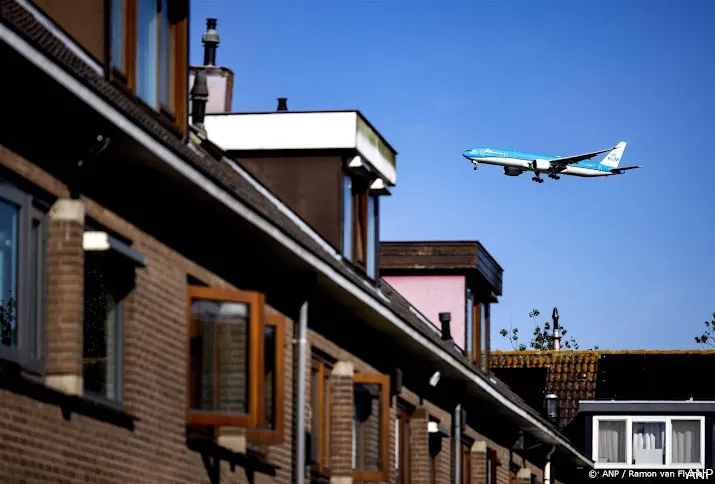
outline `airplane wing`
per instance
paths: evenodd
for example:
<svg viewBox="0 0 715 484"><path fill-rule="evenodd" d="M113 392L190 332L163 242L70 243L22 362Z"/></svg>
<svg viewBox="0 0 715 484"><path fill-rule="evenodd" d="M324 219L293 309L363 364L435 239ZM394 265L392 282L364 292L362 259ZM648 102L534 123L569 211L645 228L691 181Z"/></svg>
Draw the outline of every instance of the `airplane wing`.
<svg viewBox="0 0 715 484"><path fill-rule="evenodd" d="M609 148L607 149L598 151L579 155L563 157L551 160L550 161L551 165L565 166L582 161L590 159L600 154L607 153L615 148Z"/></svg>
<svg viewBox="0 0 715 484"><path fill-rule="evenodd" d="M611 169L610 171L617 174L622 171L630 170L635 169L642 168L642 166L629 166L625 167L619 167Z"/></svg>

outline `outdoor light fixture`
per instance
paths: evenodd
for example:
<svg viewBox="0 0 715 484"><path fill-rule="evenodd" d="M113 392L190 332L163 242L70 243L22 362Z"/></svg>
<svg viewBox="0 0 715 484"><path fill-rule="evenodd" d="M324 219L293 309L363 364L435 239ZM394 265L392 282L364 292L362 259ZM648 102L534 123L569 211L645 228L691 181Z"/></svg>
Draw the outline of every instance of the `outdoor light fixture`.
<svg viewBox="0 0 715 484"><path fill-rule="evenodd" d="M441 377L441 373L438 371L436 371L432 376L429 381L429 383L431 387L436 387Z"/></svg>
<svg viewBox="0 0 715 484"><path fill-rule="evenodd" d="M557 395L553 394L549 394L545 396L545 403L547 418L553 425L557 425L558 415L558 406Z"/></svg>
<svg viewBox="0 0 715 484"><path fill-rule="evenodd" d="M429 421L428 424L428 433L435 433L439 432L439 427L438 423L433 421Z"/></svg>

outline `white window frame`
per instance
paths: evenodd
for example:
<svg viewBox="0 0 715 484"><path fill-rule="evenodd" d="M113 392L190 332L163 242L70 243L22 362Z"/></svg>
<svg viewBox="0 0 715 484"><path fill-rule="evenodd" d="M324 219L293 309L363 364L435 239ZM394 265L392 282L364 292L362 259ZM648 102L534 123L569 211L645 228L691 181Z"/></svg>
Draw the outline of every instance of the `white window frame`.
<svg viewBox="0 0 715 484"><path fill-rule="evenodd" d="M595 468L604 469L611 468L656 469L661 468L666 469L703 469L705 465L705 416L643 416L621 415L603 415L601 416L593 416L592 433L592 457ZM665 422L665 465L639 464L632 464L633 438L633 423L642 423ZM700 458L698 463L673 463L671 443L672 437L672 421L698 421L700 425ZM626 463L598 463L599 421L623 421L626 425Z"/></svg>

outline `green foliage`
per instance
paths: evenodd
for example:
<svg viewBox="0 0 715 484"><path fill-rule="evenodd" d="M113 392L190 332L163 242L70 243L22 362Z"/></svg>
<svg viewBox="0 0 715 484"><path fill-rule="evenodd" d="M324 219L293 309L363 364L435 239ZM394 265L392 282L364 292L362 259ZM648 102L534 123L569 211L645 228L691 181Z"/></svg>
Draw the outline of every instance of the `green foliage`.
<svg viewBox="0 0 715 484"><path fill-rule="evenodd" d="M695 337L696 343L706 346L715 347L715 313L712 313L712 321L705 321L705 329L701 335Z"/></svg>
<svg viewBox="0 0 715 484"><path fill-rule="evenodd" d="M509 330L502 328L499 332L501 336L507 338L514 350L525 351L528 349L544 351L552 349L553 329L552 322L547 321L540 325L536 322L536 318L540 315L539 309L534 309L528 314L534 324L532 336L528 344L519 342L519 329L510 326ZM566 338L567 330L559 323L558 327L561 338L561 344L562 348L577 350L581 347L573 337ZM592 349L599 350L598 345Z"/></svg>

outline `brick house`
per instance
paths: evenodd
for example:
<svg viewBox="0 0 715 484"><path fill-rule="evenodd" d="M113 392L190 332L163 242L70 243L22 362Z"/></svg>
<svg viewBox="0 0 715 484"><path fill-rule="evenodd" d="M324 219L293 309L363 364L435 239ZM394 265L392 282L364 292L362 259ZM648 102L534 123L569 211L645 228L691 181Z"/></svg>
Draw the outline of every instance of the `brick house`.
<svg viewBox="0 0 715 484"><path fill-rule="evenodd" d="M491 370L534 407L543 408L545 398L552 395L556 402L558 427L587 455L592 457L599 472L611 470L629 470L657 474L662 471L675 473L670 477L664 476L663 482L690 477L713 467L715 460L715 391L702 378L715 370L715 350L656 351L638 350L603 351L599 350L572 351L566 350L493 352L491 356Z"/></svg>
<svg viewBox="0 0 715 484"><path fill-rule="evenodd" d="M4 238L0 263L0 413L6 422L0 429L0 481L5 482L270 482L509 483L514 453L521 454L517 481L529 483L548 455L563 482L579 467L593 465L560 432L507 388L483 372L401 295L377 277L379 200L396 181L395 152L360 113L286 113L228 116L240 127L211 125L219 115L201 117L210 93L205 69L196 69L190 86L188 61L188 1L0 0L0 58L5 126L0 133L0 236ZM332 128L333 138L292 138L275 124ZM253 146L236 131L237 144L217 142L222 130L248 130L268 145ZM215 64L215 32L209 24L206 64ZM299 183L291 185L275 174L288 164ZM326 173L329 184L311 185L311 177ZM190 87L193 92L192 124L188 122Z"/></svg>

